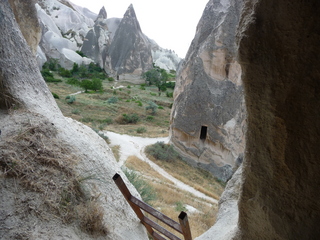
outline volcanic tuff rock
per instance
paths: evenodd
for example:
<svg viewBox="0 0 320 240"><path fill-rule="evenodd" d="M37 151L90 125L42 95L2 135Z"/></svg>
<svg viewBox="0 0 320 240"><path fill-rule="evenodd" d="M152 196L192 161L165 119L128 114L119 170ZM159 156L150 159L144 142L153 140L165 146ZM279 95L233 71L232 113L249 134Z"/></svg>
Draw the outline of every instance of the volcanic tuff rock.
<svg viewBox="0 0 320 240"><path fill-rule="evenodd" d="M171 115L171 140L192 164L205 168L224 181L231 177L234 167L242 162L244 148L245 116L243 89L241 81L241 68L236 59L237 53L235 42L235 35L239 20L242 1L234 0L210 0L206 6L197 28L195 36L178 74L174 96L174 102Z"/></svg>
<svg viewBox="0 0 320 240"><path fill-rule="evenodd" d="M122 240L132 239L143 240L148 238L145 230L111 179L115 172L120 173L134 194L139 195L128 181L115 160L111 150L103 139L88 127L71 119L64 117L59 109L38 68L36 60L21 32L8 0L3 0L0 5L0 74L0 127L1 131L0 158L0 238L5 239L99 239ZM73 172L77 178L77 183L87 200L96 204L98 212L90 212L91 221L84 223L85 227L95 229L95 226L89 226L98 217L100 223L107 228L107 233L101 233L97 235L83 232L78 223L69 218L64 221L59 216L60 211L71 204L68 191L61 189L61 195L52 195L60 183L64 183L67 179L47 179L47 183L40 191L39 187L48 174L60 175L62 167L68 160L73 163L66 171L70 176ZM41 134L26 143L26 152L21 158L16 152L10 150L11 144L4 144L5 140L17 144L27 133L34 134L37 128ZM28 168L27 162L34 164L35 158L48 157L52 154L60 156L71 154L69 158L49 157L49 161L44 164L39 163L39 167ZM32 179L24 179L25 173L32 177L38 173L41 164L44 168L46 174ZM54 138L47 138L48 142L41 142L51 133L46 131L47 127L54 134ZM43 149L50 149L55 147L55 151L45 154ZM86 214L90 209L82 208L82 213ZM29 16L24 17L20 14L19 18L28 20ZM54 206L51 200L57 200L58 205ZM4 157L4 152L14 157ZM30 6L32 0L25 0ZM24 131L27 126L31 126L28 131ZM15 150L23 151L24 147ZM37 18L33 14L33 22ZM18 165L21 171L18 175ZM72 217L80 217L76 215Z"/></svg>
<svg viewBox="0 0 320 240"><path fill-rule="evenodd" d="M21 30L24 37L28 43L34 55L36 55L37 49L41 36L41 29L38 21L34 17L35 13L36 15L35 8L32 6L35 4L35 0L33 1L31 6L30 3L23 0L10 0L9 3L10 3L15 15L17 21L21 27Z"/></svg>
<svg viewBox="0 0 320 240"><path fill-rule="evenodd" d="M121 78L126 74L130 74L135 75L138 79L143 72L148 70L152 68L152 58L151 47L146 36L142 32L138 21L132 3L128 8L117 29L110 46L107 52L106 64L105 65L105 71L110 69L117 75Z"/></svg>
<svg viewBox="0 0 320 240"><path fill-rule="evenodd" d="M320 59L316 53L320 52L320 17L319 13L320 5L319 0L312 0L307 3L299 0L286 1L282 0L245 0L242 12L237 37L239 60L243 72L242 77L245 93L245 98L247 113L247 120L246 145L244 157L239 198L237 206L228 211L222 206L219 211L218 222L231 218L229 213L235 210L239 213L230 214L238 217L236 226L232 223L228 232L223 228L219 232L219 225L196 239L198 240L219 239L225 240L233 239L242 240L255 239L270 240L320 239L320 194L319 190L320 182L320 153L319 149L320 135L320 116L319 112L320 98ZM226 190L232 190L229 183ZM230 201L236 198L229 196ZM237 190L232 192L237 195Z"/></svg>
<svg viewBox="0 0 320 240"><path fill-rule="evenodd" d="M40 66L47 60L46 57L58 59L61 66L68 69L72 68L74 62L81 64L89 64L92 60L80 56L75 51L80 49L82 45L84 37L89 30L94 24L93 20L85 16L81 13L75 10L69 1L47 0L40 0L38 5L36 4L38 16L42 30L42 36L38 50L38 61Z"/></svg>
<svg viewBox="0 0 320 240"><path fill-rule="evenodd" d="M155 65L168 71L173 70L177 70L180 62L181 62L181 59L174 51L162 48L153 40L151 39L149 39L150 45L151 43L153 61Z"/></svg>
<svg viewBox="0 0 320 240"><path fill-rule="evenodd" d="M102 67L106 64L105 63L107 49L110 44L110 40L108 28L107 23L107 13L104 7L100 10L100 11L94 25L93 29L92 29L87 33L82 46L81 50L84 54L92 59Z"/></svg>

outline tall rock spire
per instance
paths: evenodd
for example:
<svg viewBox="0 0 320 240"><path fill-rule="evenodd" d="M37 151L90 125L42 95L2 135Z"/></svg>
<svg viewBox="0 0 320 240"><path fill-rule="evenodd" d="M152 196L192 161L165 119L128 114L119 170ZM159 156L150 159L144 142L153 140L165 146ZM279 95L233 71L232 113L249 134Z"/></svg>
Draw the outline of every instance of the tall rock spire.
<svg viewBox="0 0 320 240"><path fill-rule="evenodd" d="M152 68L152 56L150 43L146 37L142 32L132 4L128 8L116 32L109 49L108 50L107 55L106 64L105 68L111 69L118 75L129 73L140 77L141 73L151 68Z"/></svg>

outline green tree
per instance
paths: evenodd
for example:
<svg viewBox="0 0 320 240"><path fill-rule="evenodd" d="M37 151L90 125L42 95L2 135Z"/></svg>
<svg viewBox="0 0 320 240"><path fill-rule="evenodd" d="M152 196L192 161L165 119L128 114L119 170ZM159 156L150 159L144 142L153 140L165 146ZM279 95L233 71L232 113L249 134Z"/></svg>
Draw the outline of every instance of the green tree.
<svg viewBox="0 0 320 240"><path fill-rule="evenodd" d="M95 91L100 90L102 90L102 80L97 78L93 78L95 79L92 79L92 84L91 88L92 87L91 89Z"/></svg>
<svg viewBox="0 0 320 240"><path fill-rule="evenodd" d="M161 91L165 91L166 89L165 84L168 79L169 79L169 75L165 69L160 68L156 66L154 66L154 68L148 71L143 73L142 76L145 80L148 85L154 85L158 87L159 94L160 96Z"/></svg>
<svg viewBox="0 0 320 240"><path fill-rule="evenodd" d="M72 71L71 69L72 74L77 74L79 71L79 65L76 63L74 63L73 66Z"/></svg>
<svg viewBox="0 0 320 240"><path fill-rule="evenodd" d="M89 89L92 89L92 82L90 80L84 79L86 80L82 80L80 83L80 87L84 89L86 93L87 92L88 92Z"/></svg>

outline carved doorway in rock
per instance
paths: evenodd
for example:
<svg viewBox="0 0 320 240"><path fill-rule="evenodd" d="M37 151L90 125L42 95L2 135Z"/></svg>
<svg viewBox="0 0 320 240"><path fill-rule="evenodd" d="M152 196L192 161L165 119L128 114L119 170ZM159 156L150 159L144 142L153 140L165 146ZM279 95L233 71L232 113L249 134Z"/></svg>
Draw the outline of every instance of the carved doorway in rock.
<svg viewBox="0 0 320 240"><path fill-rule="evenodd" d="M207 126L201 126L200 139L200 140L205 141L207 136Z"/></svg>

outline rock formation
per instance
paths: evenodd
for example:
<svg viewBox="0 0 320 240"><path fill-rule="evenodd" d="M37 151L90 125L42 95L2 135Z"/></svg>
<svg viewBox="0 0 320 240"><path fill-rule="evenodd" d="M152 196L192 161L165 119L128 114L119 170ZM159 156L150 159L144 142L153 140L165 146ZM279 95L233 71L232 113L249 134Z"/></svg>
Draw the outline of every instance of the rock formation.
<svg viewBox="0 0 320 240"><path fill-rule="evenodd" d="M146 232L129 206L111 179L115 172L119 172L123 177L136 196L137 194L123 174L115 160L110 149L103 139L88 127L81 124L62 115L40 73L35 58L21 32L8 0L4 0L0 5L0 74L0 126L1 132L0 153L0 239L101 239L120 240L133 239L137 240L148 239ZM36 21L36 15L23 17L19 15L20 19ZM96 232L98 226L104 231ZM31 7L31 0L25 1ZM20 143L24 147L18 147Z"/></svg>
<svg viewBox="0 0 320 240"><path fill-rule="evenodd" d="M106 54L109 44L110 46L110 41L108 28L107 23L107 13L104 7L100 10L100 11L94 25L93 29L92 29L87 33L82 46L81 50L84 54L92 59L102 67L105 65Z"/></svg>
<svg viewBox="0 0 320 240"><path fill-rule="evenodd" d="M126 76L126 74L131 74L132 77L141 78L141 74L146 71L152 68L152 60L151 47L146 36L142 32L132 4L128 8L117 29L113 38L110 46L107 52L107 55L105 69L106 71L110 69L114 72L115 75L119 76L120 79Z"/></svg>
<svg viewBox="0 0 320 240"><path fill-rule="evenodd" d="M33 5L35 4L35 1L32 1L32 5L28 2L21 0L10 0L9 3L10 3L15 15L17 21L21 27L21 30L24 37L28 43L34 55L36 55L37 49L41 36L41 30L38 20L33 17L35 14L35 9Z"/></svg>
<svg viewBox="0 0 320 240"><path fill-rule="evenodd" d="M196 240L202 240L215 239L218 235L220 240L239 239L275 239L279 240L296 239L320 239L320 204L319 200L320 170L320 154L319 150L320 134L319 130L320 116L318 108L320 103L320 96L318 91L320 87L320 60L316 53L320 52L320 16L318 12L320 8L320 1L312 0L307 3L296 0L291 1L265 0L246 0L243 8L237 35L239 50L239 62L242 68L242 78L244 86L247 111L247 122L246 145L238 204L235 208L239 212L232 215L237 218L237 226L231 225L229 231L220 230L217 225ZM226 227L229 227L230 216L221 204L218 221L224 221ZM230 183L227 189L235 194Z"/></svg>
<svg viewBox="0 0 320 240"><path fill-rule="evenodd" d="M72 68L74 62L81 64L89 64L92 60L82 57L74 51L79 50L82 45L84 37L89 30L94 24L93 20L76 11L68 1L48 0L40 0L38 5L37 3L37 13L42 30L42 36L38 50L38 61L40 66L47 61L47 58L53 58L58 59L61 66L68 69Z"/></svg>
<svg viewBox="0 0 320 240"><path fill-rule="evenodd" d="M166 49L161 48L154 40L150 39L149 40L149 41L151 45L153 61L155 65L168 71L172 70L176 71L178 68L179 64L181 61L182 60L174 51Z"/></svg>
<svg viewBox="0 0 320 240"><path fill-rule="evenodd" d="M241 163L245 144L244 138L245 126L245 113L243 91L241 80L241 68L236 59L237 54L235 42L236 29L239 19L242 2L233 0L228 1L212 0L207 4L196 30L196 34L178 74L174 96L174 102L171 115L171 141L191 163L210 171L217 177L224 181L230 178L236 166Z"/></svg>

